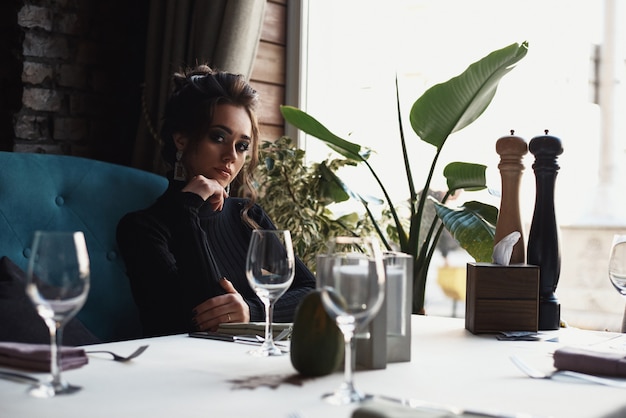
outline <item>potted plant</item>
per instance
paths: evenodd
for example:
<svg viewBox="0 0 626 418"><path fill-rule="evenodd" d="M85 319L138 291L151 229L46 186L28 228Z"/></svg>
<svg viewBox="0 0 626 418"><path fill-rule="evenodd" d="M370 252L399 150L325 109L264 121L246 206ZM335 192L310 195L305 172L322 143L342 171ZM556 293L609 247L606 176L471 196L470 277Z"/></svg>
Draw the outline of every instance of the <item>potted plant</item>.
<svg viewBox="0 0 626 418"><path fill-rule="evenodd" d="M468 202L459 208L449 208L444 204L456 190L480 190L486 188L485 166L463 162L451 162L443 170L448 189L441 201L434 201L437 217L425 221L428 193L441 151L451 134L469 125L481 115L492 101L500 81L527 53L528 43L519 44L515 43L491 53L468 67L463 73L429 89L412 105L409 116L412 129L422 141L435 147L430 169L421 189L416 188L406 147L399 99L397 99L397 107L403 158L408 184L408 199L410 212L407 219L401 219L383 183L368 161L371 150L337 136L306 112L291 106L281 106L281 112L286 121L302 131L325 142L328 146L346 158L365 165L382 191L392 219L400 251L410 254L414 258L413 293L413 312L422 314L427 273L438 239L444 227L449 230L461 246L477 261L491 261L498 208L475 201ZM388 249L392 248L387 236L376 219L370 217L383 243ZM367 202L360 196L352 194L358 199L367 206ZM336 178L337 183L343 185L340 179ZM396 80L396 93L399 94Z"/></svg>
<svg viewBox="0 0 626 418"><path fill-rule="evenodd" d="M374 232L371 221L354 212L337 217L327 207L332 204L346 201L351 197L335 180L334 172L347 165L356 165L353 160L340 158L329 159L306 166L305 161L305 151L297 148L292 138L284 136L274 141L265 141L260 145L259 156L260 163L255 173L260 191L259 202L278 227L297 232L293 237L294 250L311 270L315 271L316 254L325 252L328 239L333 236L366 234ZM377 204L384 203L378 199Z"/></svg>

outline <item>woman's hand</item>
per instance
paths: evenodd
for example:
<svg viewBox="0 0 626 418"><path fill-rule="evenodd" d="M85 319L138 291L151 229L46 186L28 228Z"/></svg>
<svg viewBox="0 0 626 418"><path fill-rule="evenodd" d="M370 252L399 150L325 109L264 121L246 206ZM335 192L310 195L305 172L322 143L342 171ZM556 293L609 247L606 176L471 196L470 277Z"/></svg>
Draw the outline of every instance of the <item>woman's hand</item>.
<svg viewBox="0 0 626 418"><path fill-rule="evenodd" d="M208 201L214 211L221 211L223 207L224 201L228 196L228 195L224 188L216 180L208 178L202 175L197 175L192 178L182 190L184 192L191 192L200 196L204 201Z"/></svg>
<svg viewBox="0 0 626 418"><path fill-rule="evenodd" d="M249 322L250 318L249 307L240 294L235 289L229 280L224 278L220 280L220 284L227 293L223 295L217 296L209 299L195 307L193 321L199 331L216 331L220 323L233 322Z"/></svg>

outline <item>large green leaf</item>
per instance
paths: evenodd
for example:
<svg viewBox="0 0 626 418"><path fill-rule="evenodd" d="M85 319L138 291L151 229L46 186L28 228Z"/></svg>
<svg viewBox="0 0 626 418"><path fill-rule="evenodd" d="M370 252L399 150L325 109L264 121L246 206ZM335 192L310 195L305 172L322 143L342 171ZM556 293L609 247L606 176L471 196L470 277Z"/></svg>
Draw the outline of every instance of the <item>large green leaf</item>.
<svg viewBox="0 0 626 418"><path fill-rule="evenodd" d="M292 106L281 105L280 110L285 120L297 128L308 134L313 136L325 142L332 149L346 158L358 161L363 161L367 159L371 153L370 149L345 140L334 134L318 121L314 118L303 111Z"/></svg>
<svg viewBox="0 0 626 418"><path fill-rule="evenodd" d="M526 55L528 46L526 41L520 45L515 43L499 50L494 51L482 59L472 64L460 75L430 88L413 104L410 114L410 120L412 128L422 140L440 149L450 134L459 130L470 124L480 116L491 102L496 92L499 81Z"/></svg>
<svg viewBox="0 0 626 418"><path fill-rule="evenodd" d="M493 250L496 223L498 211L496 207L475 201L471 201L458 208L454 209L448 207L435 201L435 209L438 216L442 221L444 225L450 232L458 243L463 248L478 262L491 262Z"/></svg>
<svg viewBox="0 0 626 418"><path fill-rule="evenodd" d="M486 166L481 164L458 162L452 162L445 167L443 173L447 181L448 190L452 193L457 190L475 191L484 189L487 187L486 182Z"/></svg>
<svg viewBox="0 0 626 418"><path fill-rule="evenodd" d="M384 201L374 196L368 195L362 195L352 190L329 168L324 164L319 165L321 175L324 180L327 187L332 185L335 196L335 202L340 202L353 198L365 204L383 205Z"/></svg>
<svg viewBox="0 0 626 418"><path fill-rule="evenodd" d="M321 200L328 202L343 202L348 200L352 197L345 189L344 185L327 165L324 162L320 163L318 168L321 176L320 183L320 189L319 191Z"/></svg>

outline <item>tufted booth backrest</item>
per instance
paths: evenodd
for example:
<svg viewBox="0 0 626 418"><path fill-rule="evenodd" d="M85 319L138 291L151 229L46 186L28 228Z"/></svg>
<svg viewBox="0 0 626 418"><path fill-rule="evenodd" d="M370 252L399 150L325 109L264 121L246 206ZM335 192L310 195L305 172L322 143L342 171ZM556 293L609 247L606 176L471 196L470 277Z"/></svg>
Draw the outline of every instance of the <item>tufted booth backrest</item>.
<svg viewBox="0 0 626 418"><path fill-rule="evenodd" d="M162 176L132 168L79 157L26 153L0 152L0 256L7 256L23 269L27 268L32 237L35 230L81 230L85 235L91 264L91 285L89 297L78 317L92 333L104 341L122 340L140 337L140 326L138 314L132 296L123 261L118 253L115 236L117 223L124 214L150 205L167 188L167 180Z"/></svg>

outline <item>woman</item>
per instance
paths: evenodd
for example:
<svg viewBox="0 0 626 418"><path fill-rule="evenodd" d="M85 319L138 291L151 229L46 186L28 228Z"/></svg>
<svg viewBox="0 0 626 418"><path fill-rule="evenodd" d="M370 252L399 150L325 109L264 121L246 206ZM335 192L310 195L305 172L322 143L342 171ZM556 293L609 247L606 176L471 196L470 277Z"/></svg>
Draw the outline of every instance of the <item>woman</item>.
<svg viewBox="0 0 626 418"><path fill-rule="evenodd" d="M187 332L191 330L216 330L221 322L265 321L264 306L247 282L245 274L245 259L252 228L276 229L267 215L255 202L256 195L251 175L258 162L259 129L254 111L259 96L241 76L212 70L206 65L174 74L174 90L165 107L161 136L164 142L163 155L166 162L174 165L168 188L152 207L125 216L118 225L117 238L126 266L134 298L139 309L145 336L153 336ZM274 318L275 322L291 322L296 307L303 296L315 288L315 278L301 261L297 259L294 283L275 305ZM250 194L248 199L228 197L229 186L241 174L240 178Z"/></svg>

